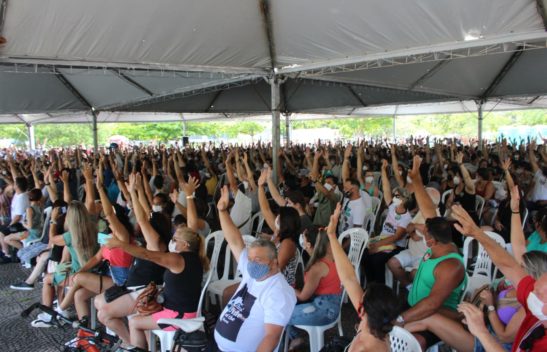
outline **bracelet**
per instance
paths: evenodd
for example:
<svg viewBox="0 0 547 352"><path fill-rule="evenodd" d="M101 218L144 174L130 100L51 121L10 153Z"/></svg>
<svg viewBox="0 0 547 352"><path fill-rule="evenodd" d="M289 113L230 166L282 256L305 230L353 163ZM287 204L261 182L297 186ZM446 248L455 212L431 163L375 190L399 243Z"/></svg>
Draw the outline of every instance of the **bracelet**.
<svg viewBox="0 0 547 352"><path fill-rule="evenodd" d="M190 196L186 196L186 199L193 199L196 197L193 195L188 195Z"/></svg>
<svg viewBox="0 0 547 352"><path fill-rule="evenodd" d="M219 212L228 212L228 209L219 209L218 208Z"/></svg>
<svg viewBox="0 0 547 352"><path fill-rule="evenodd" d="M47 186L51 185L51 183L45 183L45 186Z"/></svg>
<svg viewBox="0 0 547 352"><path fill-rule="evenodd" d="M520 211L516 211L515 213L515 211L511 211L513 215L514 214L520 214Z"/></svg>
<svg viewBox="0 0 547 352"><path fill-rule="evenodd" d="M50 225L57 225L57 222L54 220L50 220Z"/></svg>

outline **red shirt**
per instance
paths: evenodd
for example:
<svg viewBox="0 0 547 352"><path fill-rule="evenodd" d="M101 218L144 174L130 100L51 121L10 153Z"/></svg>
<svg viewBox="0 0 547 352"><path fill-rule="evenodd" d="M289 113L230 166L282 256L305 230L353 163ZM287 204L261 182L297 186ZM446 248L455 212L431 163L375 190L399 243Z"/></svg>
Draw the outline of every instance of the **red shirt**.
<svg viewBox="0 0 547 352"><path fill-rule="evenodd" d="M111 249L103 245L102 249L102 253L103 259L108 260L111 266L128 268L132 265L133 258L131 255L119 248L115 248Z"/></svg>
<svg viewBox="0 0 547 352"><path fill-rule="evenodd" d="M527 301L528 295L534 290L535 280L531 276L527 276L518 283L517 292L517 299L525 309L526 315L517 333L512 350L513 352L522 351L519 347L523 339L527 337L533 327L537 326L538 320L529 310L527 306ZM532 347L529 351L547 351L547 334L543 338L536 340Z"/></svg>
<svg viewBox="0 0 547 352"><path fill-rule="evenodd" d="M316 295L331 295L340 294L342 291L341 283L336 269L334 261L331 261L324 258L320 259L320 261L327 265L329 269L328 273L325 277L321 278L319 283L314 293ZM306 280L307 272L304 275L304 280Z"/></svg>

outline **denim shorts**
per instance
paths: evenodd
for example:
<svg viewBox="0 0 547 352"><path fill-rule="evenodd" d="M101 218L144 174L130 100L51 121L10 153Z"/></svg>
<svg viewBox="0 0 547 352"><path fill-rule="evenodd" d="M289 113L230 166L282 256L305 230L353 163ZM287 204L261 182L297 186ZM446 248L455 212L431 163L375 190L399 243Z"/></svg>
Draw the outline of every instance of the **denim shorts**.
<svg viewBox="0 0 547 352"><path fill-rule="evenodd" d="M334 322L338 317L340 310L340 306L341 294L336 295L320 295L315 297L311 302L299 304L296 305L288 325L299 325L322 326ZM296 336L294 329L289 328L289 334L292 339Z"/></svg>
<svg viewBox="0 0 547 352"><path fill-rule="evenodd" d="M124 284L127 280L129 272L129 268L128 267L124 267L114 266L110 265L110 275L115 285L120 286Z"/></svg>

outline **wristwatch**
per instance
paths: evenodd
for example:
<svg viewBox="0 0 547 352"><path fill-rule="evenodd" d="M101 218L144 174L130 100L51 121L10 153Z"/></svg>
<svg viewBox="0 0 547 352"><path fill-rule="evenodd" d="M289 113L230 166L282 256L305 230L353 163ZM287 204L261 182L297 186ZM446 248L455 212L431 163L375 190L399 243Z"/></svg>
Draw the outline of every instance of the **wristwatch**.
<svg viewBox="0 0 547 352"><path fill-rule="evenodd" d="M57 225L57 222L54 220L50 220L50 225Z"/></svg>
<svg viewBox="0 0 547 352"><path fill-rule="evenodd" d="M496 307L492 305L488 305L487 308L488 312L493 312L497 309L494 308Z"/></svg>

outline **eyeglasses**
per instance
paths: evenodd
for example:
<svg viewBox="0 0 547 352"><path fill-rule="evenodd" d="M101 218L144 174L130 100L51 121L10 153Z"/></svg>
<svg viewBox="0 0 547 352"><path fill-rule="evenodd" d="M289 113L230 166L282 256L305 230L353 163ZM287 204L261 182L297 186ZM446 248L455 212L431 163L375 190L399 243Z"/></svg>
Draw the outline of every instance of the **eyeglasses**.
<svg viewBox="0 0 547 352"><path fill-rule="evenodd" d="M531 349L536 341L544 337L545 335L545 329L543 325L544 324L541 324L535 328L525 339L520 342L519 348L524 351L527 351Z"/></svg>

